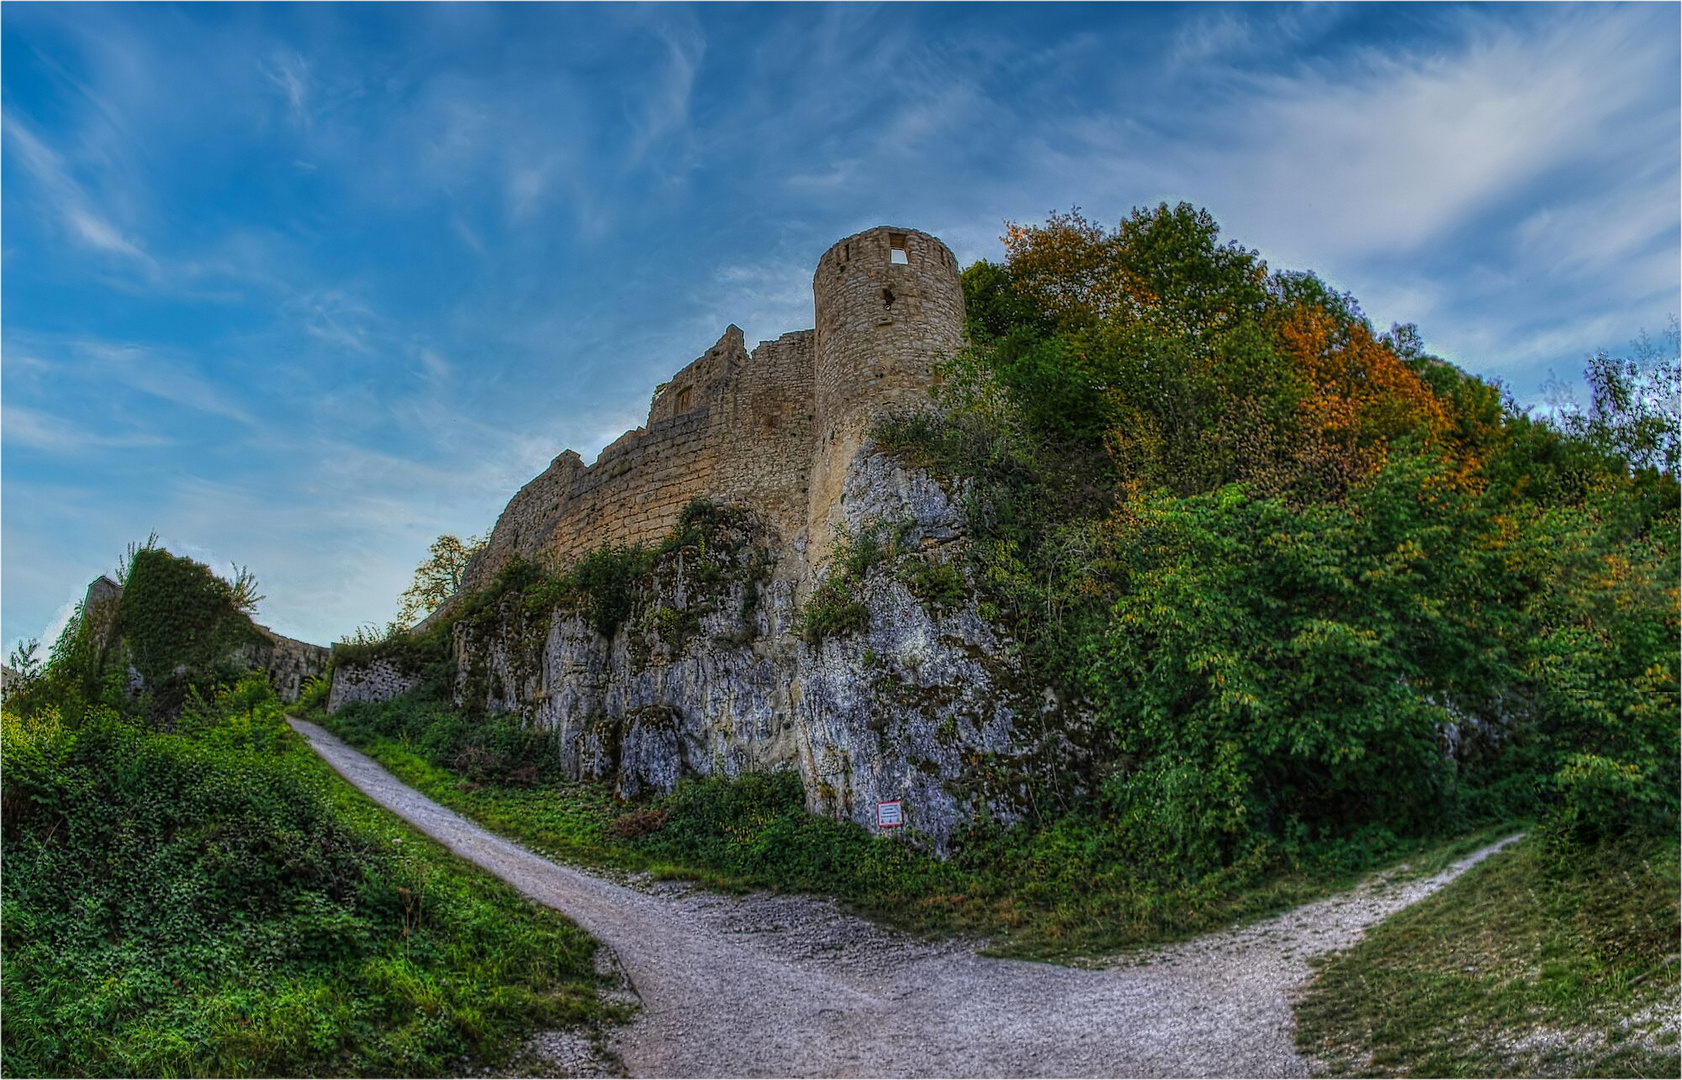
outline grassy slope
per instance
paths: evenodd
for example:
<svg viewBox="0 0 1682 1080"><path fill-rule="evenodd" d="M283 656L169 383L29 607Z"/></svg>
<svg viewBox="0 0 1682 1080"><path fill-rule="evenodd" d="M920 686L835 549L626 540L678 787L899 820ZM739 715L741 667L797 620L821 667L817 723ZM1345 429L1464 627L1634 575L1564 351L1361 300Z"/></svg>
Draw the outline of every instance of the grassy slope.
<svg viewBox="0 0 1682 1080"><path fill-rule="evenodd" d="M328 815L348 838L365 873L357 901L346 907L322 897L287 911L240 913L248 902L227 898L225 873L216 870L219 840L253 826L247 819L207 819L127 844L124 866L97 869L109 839L81 852L69 826L13 830L6 846L4 1072L10 1075L437 1075L476 1064L507 1063L529 1031L557 1027L589 1030L621 1017L600 999L591 940L570 922L460 861L352 790L287 731L274 749L281 761L251 759L243 768L258 801L300 789L268 778L272 766L326 797ZM137 744L153 768L179 761L203 782L222 782L232 762L177 745L150 756L145 740L175 739L153 734ZM97 867L93 875L76 873L75 862ZM162 887L180 899L149 895Z"/></svg>
<svg viewBox="0 0 1682 1080"><path fill-rule="evenodd" d="M1374 929L1361 944L1326 961L1297 1007L1299 1046L1336 1074L1444 1076L1507 1075L1676 1076L1679 1072L1676 1026L1678 1003L1678 861L1674 845L1640 851L1612 847L1551 858L1544 842L1532 839L1484 864L1444 890Z"/></svg>

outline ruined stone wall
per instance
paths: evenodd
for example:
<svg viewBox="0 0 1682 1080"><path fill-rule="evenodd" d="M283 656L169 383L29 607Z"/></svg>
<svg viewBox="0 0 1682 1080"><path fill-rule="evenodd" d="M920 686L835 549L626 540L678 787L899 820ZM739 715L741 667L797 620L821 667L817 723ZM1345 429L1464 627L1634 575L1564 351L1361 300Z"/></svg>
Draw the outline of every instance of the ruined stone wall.
<svg viewBox="0 0 1682 1080"><path fill-rule="evenodd" d="M601 544L654 543L670 532L685 505L697 497L752 507L783 542L797 545L804 554L795 577L809 583L827 556L843 483L871 422L885 412L928 407L933 365L962 348L964 313L957 260L941 241L925 232L884 226L839 241L820 259L813 283L817 327L761 343L749 357L740 329L731 325L717 344L662 385L652 402L648 422L607 446L591 467L568 450L514 497L464 576L462 594L483 590L513 559L530 559L560 570Z"/></svg>
<svg viewBox="0 0 1682 1080"><path fill-rule="evenodd" d="M400 696L416 688L421 682L421 676L406 671L388 659L376 658L363 666L335 665L328 704L328 713L335 713L345 704L355 701L383 701Z"/></svg>
<svg viewBox="0 0 1682 1080"><path fill-rule="evenodd" d="M461 597L482 590L515 557L562 567L602 543L658 542L670 533L685 505L698 496L745 508L754 527L714 523L708 541L668 550L634 584L630 613L605 636L574 602L554 608L544 629L512 597L453 625L458 702L517 713L555 732L563 768L578 778L610 781L625 798L671 789L683 775L724 775L779 768L799 770L810 810L873 827L878 802L901 801L908 825L940 852L968 822L1013 820L1023 795L1008 777L1045 739L1017 721L1045 713L1038 689L1021 685L1020 649L986 620L977 594L951 604L922 599L913 586L928 564L945 564L963 578L962 489L947 492L936 479L877 451L866 433L881 414L927 408L934 365L963 347L964 309L957 262L938 238L912 230L881 227L844 239L821 258L813 283L817 327L761 343L750 358L737 327L657 391L646 423L606 448L592 467L568 450L515 496L465 576ZM836 529L857 536L870 528L894 536L891 554L862 577L841 582L863 613L857 625L822 636L802 624L802 608L824 574ZM399 671L339 670L331 702L384 698L408 688Z"/></svg>
<svg viewBox="0 0 1682 1080"><path fill-rule="evenodd" d="M268 640L267 644L254 647L252 651L253 666L265 670L281 701L289 703L297 701L308 679L326 676L331 653L330 649L280 635L264 627L257 627Z"/></svg>
<svg viewBox="0 0 1682 1080"><path fill-rule="evenodd" d="M795 332L761 344L749 356L740 329L731 325L717 344L674 376L655 397L646 426L632 430L603 450L595 464L587 467L571 450L556 458L548 470L521 490L502 515L484 551L472 561L464 576L463 593L484 588L516 556L560 568L601 544L655 543L671 531L684 507L695 498L752 506L784 541L804 524L807 472L811 461L813 332Z"/></svg>

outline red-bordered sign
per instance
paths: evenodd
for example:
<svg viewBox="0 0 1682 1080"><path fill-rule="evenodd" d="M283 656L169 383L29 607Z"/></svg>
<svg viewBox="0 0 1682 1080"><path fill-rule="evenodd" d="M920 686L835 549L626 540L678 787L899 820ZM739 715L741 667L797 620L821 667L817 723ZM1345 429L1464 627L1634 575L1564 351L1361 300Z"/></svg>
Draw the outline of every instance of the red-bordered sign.
<svg viewBox="0 0 1682 1080"><path fill-rule="evenodd" d="M884 829L899 827L905 825L902 801L877 802L877 822L879 828Z"/></svg>

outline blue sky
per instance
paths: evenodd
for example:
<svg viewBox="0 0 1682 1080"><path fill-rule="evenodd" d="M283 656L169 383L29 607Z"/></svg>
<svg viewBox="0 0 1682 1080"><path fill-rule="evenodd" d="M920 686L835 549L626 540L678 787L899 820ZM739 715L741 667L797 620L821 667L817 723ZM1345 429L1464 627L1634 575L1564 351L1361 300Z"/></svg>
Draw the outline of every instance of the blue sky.
<svg viewBox="0 0 1682 1080"><path fill-rule="evenodd" d="M1666 327L1679 301L1679 6L1657 5L1057 6L36 5L8 2L1 13L0 521L0 621L5 642L52 633L86 583L147 534L220 570L248 564L268 594L259 617L280 631L324 643L387 618L432 537L486 531L511 494L566 446L587 457L644 417L652 387L738 323L752 342L811 325L811 268L834 239L882 222L940 234L963 262L1000 257L1002 225L1076 205L1112 224L1132 206L1189 200L1277 268L1309 269L1357 296L1374 323L1417 322L1429 348L1537 403L1549 372L1574 378L1587 354Z"/></svg>

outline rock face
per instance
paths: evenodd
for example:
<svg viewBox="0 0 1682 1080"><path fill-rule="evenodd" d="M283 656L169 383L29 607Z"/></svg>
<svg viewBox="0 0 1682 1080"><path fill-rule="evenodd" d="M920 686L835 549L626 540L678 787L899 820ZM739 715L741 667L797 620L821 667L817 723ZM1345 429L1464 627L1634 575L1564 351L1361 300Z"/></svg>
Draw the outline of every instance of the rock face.
<svg viewBox="0 0 1682 1080"><path fill-rule="evenodd" d="M930 406L934 365L963 344L963 302L956 261L939 239L912 230L882 227L839 241L821 259L813 282L818 327L762 343L750 355L737 328L657 391L647 424L616 441L589 467L568 450L515 497L467 572L463 592L428 622L453 622L458 701L469 707L517 712L554 731L572 775L609 781L626 797L670 790L681 777L798 768L811 810L877 828L879 802L901 802L907 827L939 851L974 817L1014 817L1014 794L988 777L1025 748L1015 720L1023 711L1012 647L981 615L964 571L962 517L939 482L877 450L868 435L876 418ZM585 602L539 603L512 587L486 602L504 570L526 561L559 573L609 543L661 546L629 582L630 606L607 622ZM338 668L331 701L376 700L404 688L396 670ZM686 517L697 501L716 508L699 532ZM837 559L868 544L874 559Z"/></svg>
<svg viewBox="0 0 1682 1080"><path fill-rule="evenodd" d="M802 635L794 580L799 553L773 551L764 543L770 532L752 512L722 512L716 527L660 555L636 581L628 616L606 636L590 622L585 604L561 605L532 619L517 591L454 626L460 701L521 714L557 733L566 768L577 777L608 781L626 798L669 791L682 776L727 776L780 767L800 770L810 810L876 828L878 802L901 801L907 826L942 851L955 831L981 813L1008 820L1013 814L1008 792L988 789L970 765L1010 756L1016 747L1009 691L1016 673L998 632L979 616L967 594L944 603L916 595L917 570L938 564L960 583L958 518L940 486L867 445L849 479L843 529L881 544L882 558L845 590L864 611L856 629L823 637ZM346 672L344 700L364 699L380 673Z"/></svg>

